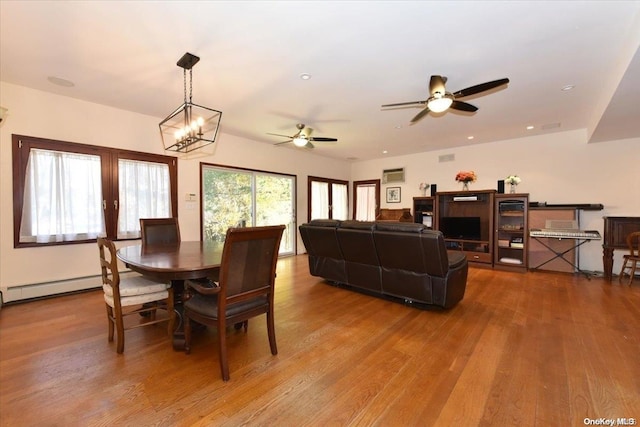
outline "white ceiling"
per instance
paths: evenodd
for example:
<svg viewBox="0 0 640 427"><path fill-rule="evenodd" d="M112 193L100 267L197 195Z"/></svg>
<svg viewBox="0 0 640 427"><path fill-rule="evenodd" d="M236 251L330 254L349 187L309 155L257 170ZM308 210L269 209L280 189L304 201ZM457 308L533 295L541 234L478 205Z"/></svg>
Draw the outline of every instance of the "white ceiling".
<svg viewBox="0 0 640 427"><path fill-rule="evenodd" d="M296 122L316 129L314 135L339 138L336 145L316 144L315 153L342 159L368 159L391 155L399 155L568 130L586 128L592 142L640 136L640 1L510 1L315 1L0 1L0 80L157 117L161 120L183 102L183 70L174 64L187 51L202 58L193 70L193 102L223 111L221 132L272 144L283 140L266 133L294 134ZM463 99L480 108L475 114L448 112L440 117L429 115L410 127L410 119L420 111L417 107L383 110L381 104L427 99L429 77L433 74L448 76L447 90L451 92L507 76L510 85L483 95ZM74 82L74 87L55 86L47 80L51 76ZM311 80L300 80L300 73L311 73ZM575 85L573 90L561 91L566 85Z"/></svg>

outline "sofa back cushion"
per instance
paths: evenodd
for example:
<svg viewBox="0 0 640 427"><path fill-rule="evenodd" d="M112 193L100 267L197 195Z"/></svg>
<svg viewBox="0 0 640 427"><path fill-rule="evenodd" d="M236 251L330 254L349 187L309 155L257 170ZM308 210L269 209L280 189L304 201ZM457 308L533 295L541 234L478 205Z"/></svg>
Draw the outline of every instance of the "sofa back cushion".
<svg viewBox="0 0 640 427"><path fill-rule="evenodd" d="M337 230L338 241L345 259L348 283L352 285L381 292L381 269L375 245L373 234L375 227L375 223L371 222L349 220L342 222Z"/></svg>
<svg viewBox="0 0 640 427"><path fill-rule="evenodd" d="M381 264L385 268L406 270L418 273L426 273L426 267L423 261L421 238L421 233L424 228L424 225L413 223L376 223L375 242L376 247Z"/></svg>
<svg viewBox="0 0 640 427"><path fill-rule="evenodd" d="M426 271L421 240L423 227L421 224L409 223L377 223L374 235L375 244L382 269L382 283L383 293L403 298L430 304L432 300L431 279Z"/></svg>

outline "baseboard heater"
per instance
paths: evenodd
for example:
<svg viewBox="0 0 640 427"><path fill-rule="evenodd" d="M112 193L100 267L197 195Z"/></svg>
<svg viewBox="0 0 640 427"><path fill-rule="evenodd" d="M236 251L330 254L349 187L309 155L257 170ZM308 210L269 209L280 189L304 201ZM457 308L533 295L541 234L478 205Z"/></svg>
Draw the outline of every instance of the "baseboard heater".
<svg viewBox="0 0 640 427"><path fill-rule="evenodd" d="M48 282L37 283L8 287L0 287L0 291L2 298L0 303L5 303L57 295L76 291L101 288L102 284L102 280L100 275L89 276ZM120 276L124 277L138 273L123 271Z"/></svg>

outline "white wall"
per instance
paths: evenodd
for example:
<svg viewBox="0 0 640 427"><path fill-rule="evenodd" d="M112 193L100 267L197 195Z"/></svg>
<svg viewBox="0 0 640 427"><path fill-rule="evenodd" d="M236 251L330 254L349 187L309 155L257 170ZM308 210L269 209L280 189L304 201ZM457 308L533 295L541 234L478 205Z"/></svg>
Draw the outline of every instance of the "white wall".
<svg viewBox="0 0 640 427"><path fill-rule="evenodd" d="M16 134L161 154L165 154L159 135L158 124L162 118L152 117L0 82L0 105L10 110L0 126L0 188L3 200L0 204L0 290L18 286L75 279L99 274L96 244L80 244L35 248L13 249L12 163L11 135ZM305 222L307 217L306 183L307 175L311 175L349 180L350 164L301 151L251 141L224 134L224 117L213 154L205 158L180 159L178 163L178 214L183 240L199 240L199 204L192 209L184 202L186 193L199 193L199 175L200 161L297 175L297 223ZM304 250L300 242L297 250ZM5 301L11 300L5 294Z"/></svg>
<svg viewBox="0 0 640 427"><path fill-rule="evenodd" d="M352 166L351 180L379 179L384 168L406 167L405 183L401 184L402 204L385 204L385 186L382 187L382 207L412 207L412 197L420 195L419 182L436 183L438 191L459 191L462 185L454 180L457 171L474 170L478 176L477 182L471 184L471 189L496 189L497 181L511 174L518 174L523 181L517 188L518 192L529 193L531 201L547 202L551 204L574 203L601 203L605 206L603 211L583 211L580 218L580 228L603 231L603 215L640 216L640 138L592 144L586 144L586 130L577 130L425 153L358 162ZM580 253L580 267L586 270L603 271L601 242L592 241L582 245ZM455 161L439 163L439 156L445 154L455 154ZM619 272L621 255L620 251L615 251L614 273Z"/></svg>
<svg viewBox="0 0 640 427"><path fill-rule="evenodd" d="M298 192L297 205L297 224L305 222L307 215L306 184L308 175L350 180L379 179L384 168L406 167L406 181L402 186L402 202L388 207L410 207L413 196L419 195L418 182L437 183L439 191L456 190L462 186L453 180L458 170L475 170L479 177L472 189L496 189L496 181L512 173L520 175L523 181L517 190L530 193L531 200L552 203L603 203L604 211L584 212L581 219L581 227L602 230L602 215L640 216L640 139L586 144L586 131L573 131L420 154L351 163L325 158L308 152L276 147L224 134L224 117L221 131L212 156L179 161L179 216L182 236L186 240L197 239L199 235L199 205L191 210L184 201L185 193L199 193L199 167L200 161L297 175ZM0 205L0 289L93 276L98 273L96 247L92 244L13 249L11 134L17 134L163 154L157 126L160 118L146 116L0 82L0 105L10 110L0 128L0 189L3 201ZM588 242L581 252L581 268L602 271L600 242ZM455 162L438 163L438 155L455 153ZM615 272L620 268L620 253L616 251ZM304 250L299 240L298 251Z"/></svg>

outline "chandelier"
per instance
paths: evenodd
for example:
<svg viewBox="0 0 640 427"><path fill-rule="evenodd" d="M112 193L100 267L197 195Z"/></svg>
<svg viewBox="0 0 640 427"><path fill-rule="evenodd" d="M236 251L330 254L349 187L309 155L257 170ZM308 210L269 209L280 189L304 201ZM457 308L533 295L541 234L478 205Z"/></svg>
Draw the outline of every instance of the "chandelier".
<svg viewBox="0 0 640 427"><path fill-rule="evenodd" d="M192 103L192 68L201 58L186 52L176 64L183 69L184 83L184 103L180 106L159 124L162 139L165 150L187 153L214 143L217 135L222 112L214 109ZM187 69L189 73L189 91L187 97Z"/></svg>

